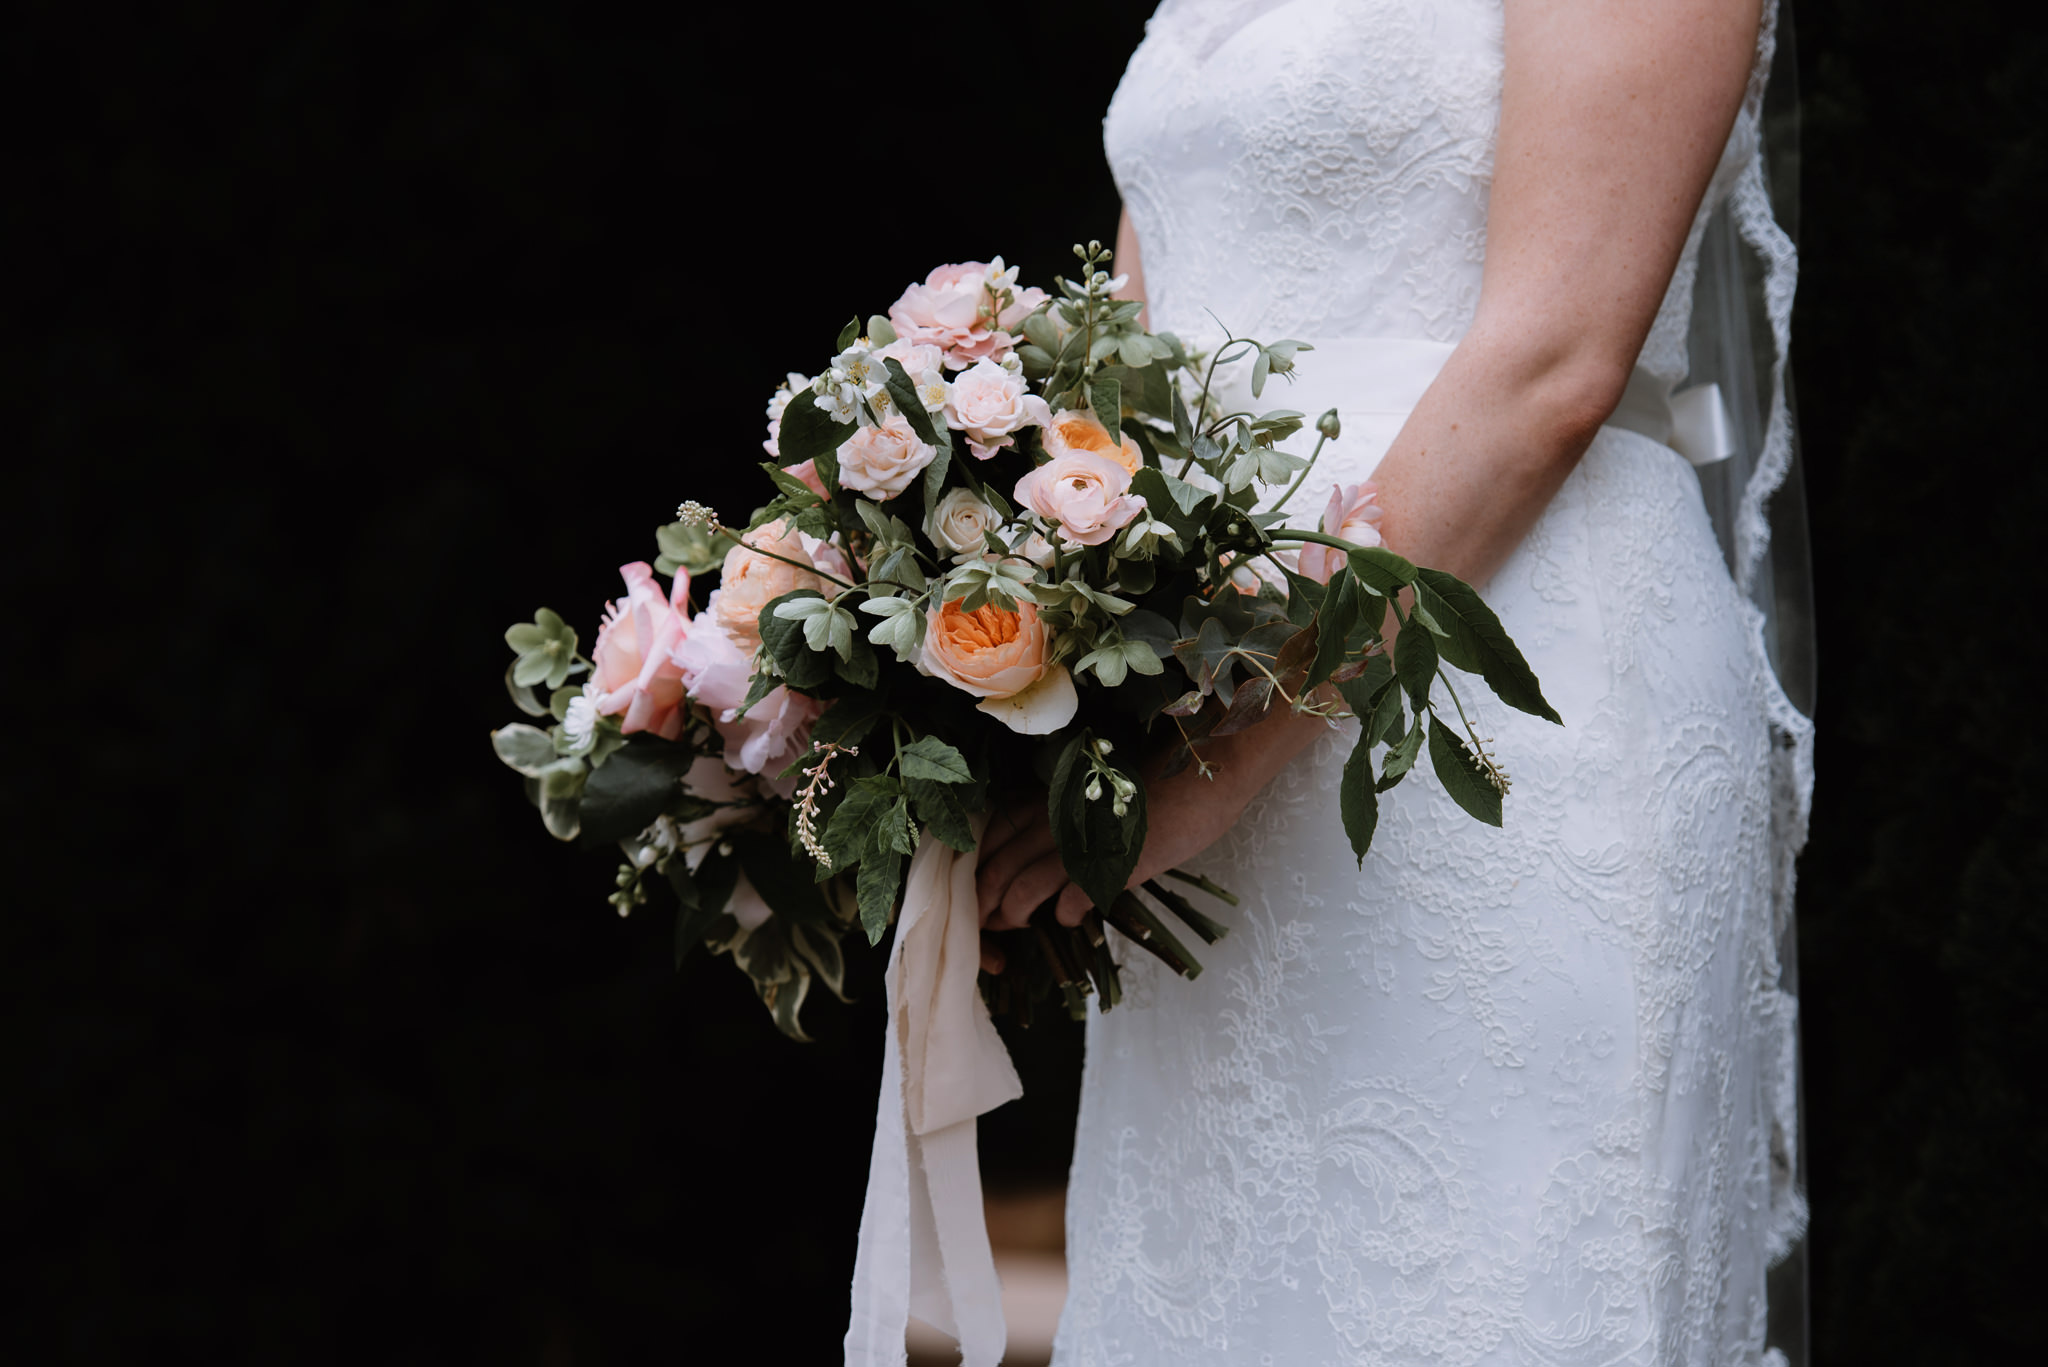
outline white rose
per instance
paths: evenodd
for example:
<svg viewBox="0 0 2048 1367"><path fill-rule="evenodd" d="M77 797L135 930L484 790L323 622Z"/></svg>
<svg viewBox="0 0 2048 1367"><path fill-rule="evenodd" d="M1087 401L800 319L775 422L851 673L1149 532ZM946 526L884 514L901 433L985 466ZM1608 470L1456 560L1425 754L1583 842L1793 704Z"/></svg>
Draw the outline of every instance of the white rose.
<svg viewBox="0 0 2048 1367"><path fill-rule="evenodd" d="M1046 424L1052 416L1043 398L1030 394L1024 378L985 358L963 372L952 383L945 409L948 426L965 433L975 457L986 460L997 450L1014 443L1012 434L1023 427Z"/></svg>
<svg viewBox="0 0 2048 1367"><path fill-rule="evenodd" d="M986 551L985 531L997 529L1001 522L994 509L964 488L955 488L945 495L934 510L929 522L929 533L933 541L959 558L977 558Z"/></svg>

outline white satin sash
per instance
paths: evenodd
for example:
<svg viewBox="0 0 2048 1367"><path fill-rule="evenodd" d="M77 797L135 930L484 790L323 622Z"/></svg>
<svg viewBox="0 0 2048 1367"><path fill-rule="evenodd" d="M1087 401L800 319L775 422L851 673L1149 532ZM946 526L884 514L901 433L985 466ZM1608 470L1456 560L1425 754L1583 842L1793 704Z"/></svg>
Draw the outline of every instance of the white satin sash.
<svg viewBox="0 0 2048 1367"><path fill-rule="evenodd" d="M964 1367L997 1367L1005 1348L1006 1330L983 1211L976 1142L977 1116L1022 1095L1021 1083L978 989L979 922L974 879L978 854L956 852L925 832L910 863L903 906L885 977L889 1009L882 1085L852 1288L850 1325L845 1340L845 1367L904 1367L908 1317L912 1314L960 1341ZM973 828L978 843L983 823L977 818Z"/></svg>

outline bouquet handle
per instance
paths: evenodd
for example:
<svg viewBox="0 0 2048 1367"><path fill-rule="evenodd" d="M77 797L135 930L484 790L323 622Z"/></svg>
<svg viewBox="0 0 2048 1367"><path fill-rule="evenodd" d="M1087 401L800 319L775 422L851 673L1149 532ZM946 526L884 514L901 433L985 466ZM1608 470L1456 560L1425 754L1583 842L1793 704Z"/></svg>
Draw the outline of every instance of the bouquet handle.
<svg viewBox="0 0 2048 1367"><path fill-rule="evenodd" d="M979 924L974 881L977 853L957 853L926 831L913 855L885 978L889 1006L882 1085L851 1295L851 1319L845 1342L845 1367L903 1367L908 1316L912 1313L960 1341L964 1367L997 1367L1007 1341L1000 1294L983 1212L976 1142L977 1117L1022 1094L1021 1083L978 989ZM978 847L982 820L973 826Z"/></svg>

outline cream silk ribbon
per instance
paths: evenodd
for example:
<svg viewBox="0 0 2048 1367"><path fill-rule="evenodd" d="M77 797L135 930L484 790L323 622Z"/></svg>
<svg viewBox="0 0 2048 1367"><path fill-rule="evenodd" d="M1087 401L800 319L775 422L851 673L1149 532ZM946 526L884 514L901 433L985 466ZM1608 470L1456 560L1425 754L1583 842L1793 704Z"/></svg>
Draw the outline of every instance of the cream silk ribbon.
<svg viewBox="0 0 2048 1367"><path fill-rule="evenodd" d="M978 990L979 922L974 879L978 855L956 853L926 831L910 863L903 906L885 977L888 1011L883 1078L852 1288L851 1320L845 1341L845 1367L903 1367L908 1316L912 1314L960 1341L964 1367L995 1367L1002 1357L1006 1336L999 1286L984 1220L976 1143L977 1116L1022 1095L1021 1083ZM973 825L978 846L983 821Z"/></svg>

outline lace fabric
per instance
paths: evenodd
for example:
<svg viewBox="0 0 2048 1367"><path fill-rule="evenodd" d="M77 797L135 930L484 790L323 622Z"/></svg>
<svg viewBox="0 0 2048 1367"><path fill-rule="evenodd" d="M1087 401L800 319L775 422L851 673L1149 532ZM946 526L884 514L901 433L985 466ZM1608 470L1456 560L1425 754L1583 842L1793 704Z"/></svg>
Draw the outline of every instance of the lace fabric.
<svg viewBox="0 0 2048 1367"><path fill-rule="evenodd" d="M1752 588L1762 507L1789 457L1789 414L1775 388L1753 477L1742 489L1732 574L1691 467L1666 446L1609 427L1487 591L1568 724L1552 728L1463 688L1464 703L1515 773L1505 830L1476 827L1425 772L1385 796L1373 853L1357 868L1330 799L1353 731L1340 726L1256 799L1204 869L1245 899L1198 981L1164 980L1134 955L1125 1005L1093 1021L1068 1213L1072 1288L1055 1358L1060 1364L1711 1363L1765 1361L1766 1270L1804 1226L1796 1172L1796 1006L1782 949L1811 779L1811 729L1774 677ZM1106 120L1106 143L1143 249L1155 326L1213 338L1204 307L1251 335L1457 340L1476 306L1501 73L1498 0L1170 0L1155 14ZM1771 243L1756 133L1775 32L1766 21L1750 92L1640 364L1674 382L1690 373L1696 263L1717 211L1759 246ZM1790 298L1789 240L1764 288L1779 359ZM1336 444L1318 473L1362 479L1379 452Z"/></svg>

